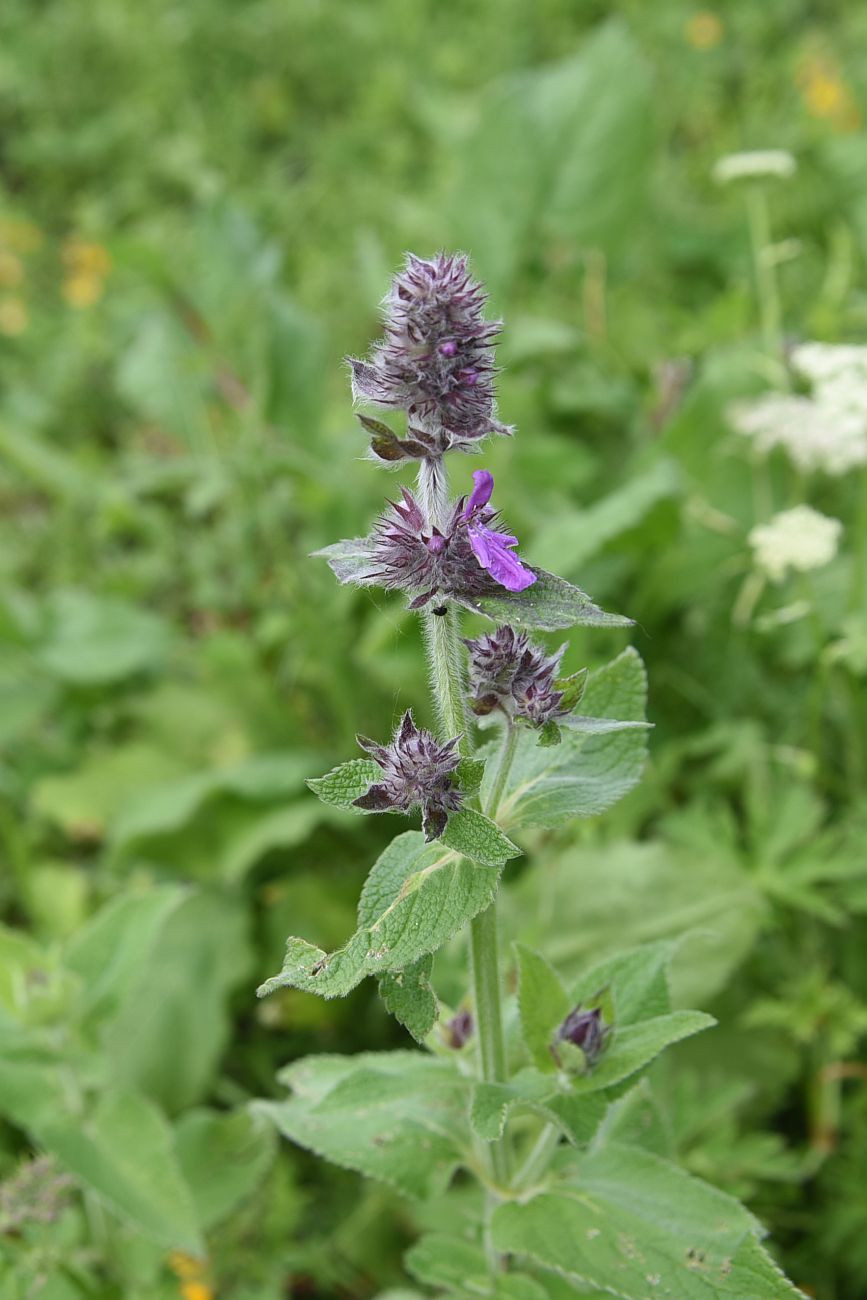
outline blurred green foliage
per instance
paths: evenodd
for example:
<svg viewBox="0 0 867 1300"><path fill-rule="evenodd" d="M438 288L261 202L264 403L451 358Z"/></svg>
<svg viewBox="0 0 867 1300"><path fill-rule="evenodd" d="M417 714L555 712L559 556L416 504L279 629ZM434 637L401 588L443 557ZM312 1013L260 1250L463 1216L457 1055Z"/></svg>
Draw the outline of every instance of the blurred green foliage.
<svg viewBox="0 0 867 1300"><path fill-rule="evenodd" d="M404 249L467 248L506 322L500 409L520 434L485 451L529 561L555 566L609 608L633 614L651 682L652 762L646 783L601 824L527 836L535 866L511 869L504 904L510 936L543 946L567 978L618 946L684 934L675 969L679 1004L698 999L721 1023L655 1069L670 1147L693 1171L747 1199L771 1229L789 1275L821 1300L848 1300L867 1291L864 1200L858 1178L867 1142L866 945L867 495L858 475L802 482L781 459L757 469L724 417L730 400L764 383L742 196L711 181L714 159L739 148L790 148L799 172L771 192L774 234L790 251L779 271L788 337L859 340L867 325L866 10L854 4L738 0L710 11L686 3L406 0L6 1L0 13L0 1026L0 1296L146 1300L370 1295L407 1285L399 1257L417 1229L450 1229L438 1204L415 1208L276 1141L247 1103L277 1093L276 1069L309 1050L353 1052L406 1041L365 984L341 1005L291 991L257 1005L253 988L278 965L287 930L329 949L352 932L358 888L389 830L320 805L302 782L352 754L354 731L384 736L403 707L424 708L423 666L415 626L398 601L338 588L311 549L363 531L394 483L365 464L340 357L364 351L377 328L374 307ZM752 523L803 498L845 524L841 552L825 569L761 590L743 618ZM601 662L625 643L619 631L575 634L566 666ZM436 958L437 987L455 1006L465 994L453 945Z"/></svg>

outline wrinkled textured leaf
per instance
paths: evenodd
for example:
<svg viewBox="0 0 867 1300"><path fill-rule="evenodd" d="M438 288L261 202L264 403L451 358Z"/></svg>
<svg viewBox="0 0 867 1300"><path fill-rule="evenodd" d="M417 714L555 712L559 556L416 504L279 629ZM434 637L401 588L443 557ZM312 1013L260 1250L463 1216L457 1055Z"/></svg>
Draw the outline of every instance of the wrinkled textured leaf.
<svg viewBox="0 0 867 1300"><path fill-rule="evenodd" d="M343 808L352 808L353 801L365 792L381 775L381 770L376 763L369 759L357 758L340 764L322 777L309 779L306 784L326 804ZM353 812L362 812L361 808L353 808Z"/></svg>
<svg viewBox="0 0 867 1300"><path fill-rule="evenodd" d="M501 832L495 823L478 811L466 807L451 815L439 842L479 864L495 866L520 855L521 851Z"/></svg>
<svg viewBox="0 0 867 1300"><path fill-rule="evenodd" d="M289 938L282 971L259 988L260 997L286 985L328 997L343 996L367 975L404 969L441 946L492 901L499 879L499 868L472 863L436 842L427 845L419 832L407 832L397 837L380 857L367 878L359 910L367 918L345 946L329 954L298 938Z"/></svg>
<svg viewBox="0 0 867 1300"><path fill-rule="evenodd" d="M538 747L532 734L522 733L497 818L508 828L524 826L552 827L579 816L597 815L617 801L639 781L646 755L646 736L640 728L597 735L564 732L560 745L549 747ZM646 673L638 653L630 647L590 677L583 702L594 715L604 718L616 713L643 719L646 694Z"/></svg>
<svg viewBox="0 0 867 1300"><path fill-rule="evenodd" d="M412 1035L419 1042L423 1042L437 1020L439 1012L438 1000L430 982L432 957L428 956L403 970L382 975L379 980L379 992L386 1008Z"/></svg>
<svg viewBox="0 0 867 1300"><path fill-rule="evenodd" d="M465 1120L468 1084L451 1063L418 1052L367 1053L352 1057L323 1056L307 1058L289 1067L280 1077L294 1092L288 1101L256 1103L255 1109L270 1117L282 1133L297 1143L335 1163L388 1183L410 1196L428 1196L444 1189L470 1141Z"/></svg>
<svg viewBox="0 0 867 1300"><path fill-rule="evenodd" d="M578 626L626 627L632 625L633 619L603 611L582 591L565 580L532 565L538 581L521 592L506 592L476 598L463 596L457 601L468 609L498 622L509 622L521 627L555 630Z"/></svg>
<svg viewBox="0 0 867 1300"><path fill-rule="evenodd" d="M761 1225L738 1202L652 1154L633 1148L613 1144L583 1155L577 1170L564 1184L527 1201L503 1204L494 1212L493 1235L497 1249L526 1256L582 1285L611 1289L625 1300L644 1300L657 1295L676 1300L715 1300L727 1296L743 1300L783 1300L800 1294L774 1267L760 1246Z"/></svg>

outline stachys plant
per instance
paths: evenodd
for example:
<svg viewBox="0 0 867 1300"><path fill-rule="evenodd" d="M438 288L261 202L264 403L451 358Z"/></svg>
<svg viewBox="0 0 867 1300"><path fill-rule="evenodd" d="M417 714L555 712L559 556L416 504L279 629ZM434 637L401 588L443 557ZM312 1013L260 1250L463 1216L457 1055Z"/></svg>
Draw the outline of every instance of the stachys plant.
<svg viewBox="0 0 867 1300"><path fill-rule="evenodd" d="M340 582L402 590L422 620L439 735L418 727L407 710L390 740L357 739L363 753L308 784L325 803L365 813L421 814L421 830L402 830L374 864L360 897L357 932L330 954L297 937L288 939L283 969L258 991L292 987L330 998L345 995L366 976L376 977L384 1004L417 1041L417 1048L347 1057L315 1056L290 1064L281 1075L291 1097L260 1104L290 1140L418 1199L444 1194L462 1169L464 1231L427 1233L408 1251L406 1266L419 1285L440 1294L534 1300L602 1292L633 1300L796 1296L761 1244L762 1227L737 1201L692 1177L666 1158L663 1131L642 1075L662 1049L713 1024L711 1016L671 1007L666 976L672 944L656 943L607 959L567 985L542 954L516 944L511 955L518 995L506 999L498 943L497 895L505 864L522 853L512 837L603 812L638 781L645 753L644 670L631 647L597 672L559 675L564 646L552 654L532 641L528 630L629 626L631 620L603 612L577 587L528 563L492 504L494 480L486 469L457 474L458 496L451 497L446 462L448 452L474 452L487 435L513 433L495 417L495 342L501 323L484 320L485 292L470 276L465 256L440 254L430 261L410 255L384 301L384 336L367 359L350 361L355 400L407 415L402 433L363 413L374 460L418 462L417 489L390 503L367 537L336 543L321 552ZM462 931L469 930L466 994L458 1007L440 1008L433 975L434 954ZM464 610L491 620L494 629L463 641L460 624Z"/></svg>

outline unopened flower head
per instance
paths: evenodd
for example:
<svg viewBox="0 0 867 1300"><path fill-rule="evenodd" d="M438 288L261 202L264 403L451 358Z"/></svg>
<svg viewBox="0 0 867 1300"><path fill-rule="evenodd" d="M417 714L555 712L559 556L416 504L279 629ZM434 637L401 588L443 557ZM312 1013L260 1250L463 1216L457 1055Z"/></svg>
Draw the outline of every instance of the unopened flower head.
<svg viewBox="0 0 867 1300"><path fill-rule="evenodd" d="M581 1049L588 1068L592 1068L603 1051L609 1030L603 1019L600 1007L584 1010L579 1006L572 1010L559 1027L551 1045L551 1050L556 1060L560 1063L558 1047L566 1043Z"/></svg>
<svg viewBox="0 0 867 1300"><path fill-rule="evenodd" d="M466 256L440 253L430 261L408 254L404 270L395 277L384 303L385 338L374 347L369 361L350 358L354 398L383 408L405 410L438 455L450 448L468 450L489 432L508 433L512 431L494 418L494 343L502 322L484 320L485 290L469 275Z"/></svg>
<svg viewBox="0 0 867 1300"><path fill-rule="evenodd" d="M842 528L840 521L823 515L807 505L800 505L776 515L767 523L755 526L751 531L748 538L757 567L774 581L782 581L790 570L805 572L817 569L829 563L836 555Z"/></svg>
<svg viewBox="0 0 867 1300"><path fill-rule="evenodd" d="M565 717L572 709L564 704L564 692L556 686L557 673L566 645L550 656L531 642L525 633L517 631L509 625L502 625L493 632L465 642L469 651L471 705L475 713L484 715L499 707L511 717L523 719L538 727Z"/></svg>
<svg viewBox="0 0 867 1300"><path fill-rule="evenodd" d="M461 806L462 795L455 781L455 771L461 758L458 750L459 736L442 745L428 730L416 728L411 712L407 710L389 746L383 746L361 735L357 737L358 743L382 769L383 777L353 802L366 811L391 811L408 812L416 806L421 806L423 829L427 840L439 838L445 830L449 815Z"/></svg>
<svg viewBox="0 0 867 1300"><path fill-rule="evenodd" d="M420 608L438 594L478 598L504 589L517 593L536 582L536 575L516 556L517 538L492 527L499 517L489 503L493 488L493 476L483 469L473 474L475 486L469 499L459 499L443 529L430 524L420 504L408 490L402 489L402 501L391 503L390 510L379 521L370 540L372 568L361 580L419 593L411 603L411 608Z"/></svg>

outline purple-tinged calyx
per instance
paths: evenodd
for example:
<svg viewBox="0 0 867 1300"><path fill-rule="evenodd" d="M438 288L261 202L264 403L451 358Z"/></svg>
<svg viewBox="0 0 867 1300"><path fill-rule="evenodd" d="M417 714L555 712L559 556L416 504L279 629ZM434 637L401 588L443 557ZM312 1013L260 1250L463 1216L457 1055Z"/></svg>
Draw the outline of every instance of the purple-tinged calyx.
<svg viewBox="0 0 867 1300"><path fill-rule="evenodd" d="M382 769L383 777L353 802L365 811L400 812L409 813L416 805L421 807L424 836L428 841L441 837L446 827L449 815L461 808L462 796L456 782L455 772L460 760L458 748L460 737L455 737L442 745L429 730L416 728L411 712L407 710L388 747L360 735L356 738L358 743Z"/></svg>
<svg viewBox="0 0 867 1300"><path fill-rule="evenodd" d="M375 346L368 361L349 357L354 398L388 409L405 410L417 429L411 430L417 443L432 442L434 456L453 448L468 450L488 433L510 434L511 430L494 417L494 343L502 322L484 320L485 290L469 276L466 256L440 253L430 261L408 254L403 270L395 277L383 304L384 338Z"/></svg>
<svg viewBox="0 0 867 1300"><path fill-rule="evenodd" d="M610 1029L603 1020L601 1007L583 1010L580 1005L571 1011L558 1028L551 1044L551 1052L559 1066L563 1063L559 1049L563 1043L581 1049L587 1069L592 1069L604 1049Z"/></svg>
<svg viewBox="0 0 867 1300"><path fill-rule="evenodd" d="M531 642L526 633L517 631L509 625L501 625L493 632L465 642L469 652L469 685L471 706L476 714L485 715L499 707L510 719L524 721L537 728L548 727L569 714L574 704L566 689L572 680L561 681L556 678L566 644L550 655Z"/></svg>
<svg viewBox="0 0 867 1300"><path fill-rule="evenodd" d="M390 503L389 511L379 519L368 542L371 560L369 570L359 576L359 582L415 592L410 608L421 608L436 596L476 599L506 590L519 592L536 581L536 575L512 553L518 539L490 527L498 515L489 504L494 479L488 471L475 471L472 495L457 501L442 528L430 525L420 504L407 489L402 489L402 500Z"/></svg>

